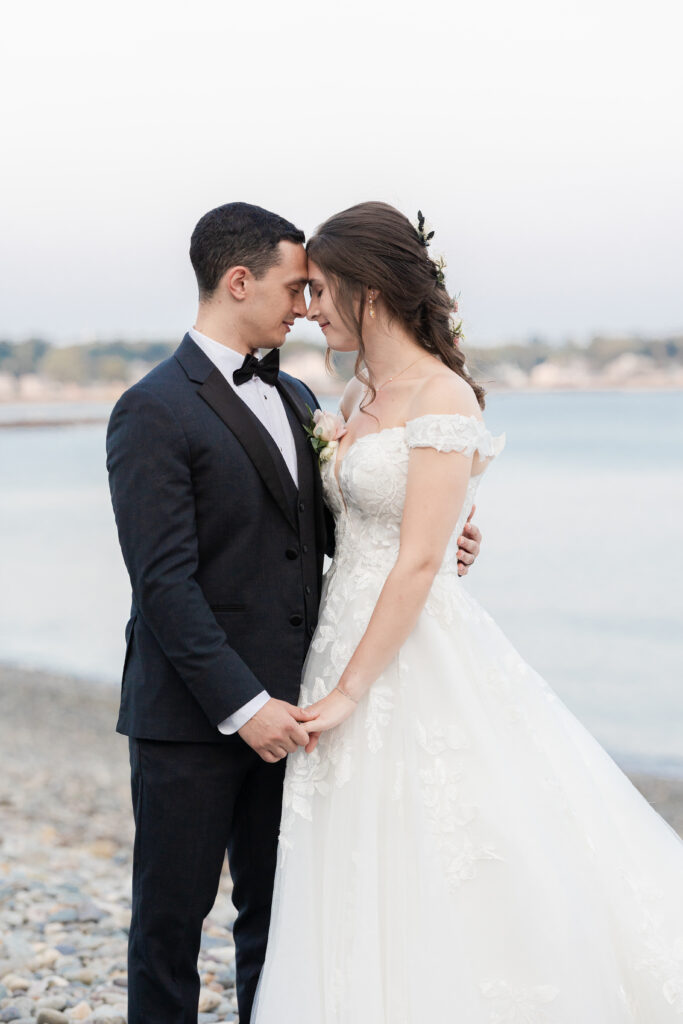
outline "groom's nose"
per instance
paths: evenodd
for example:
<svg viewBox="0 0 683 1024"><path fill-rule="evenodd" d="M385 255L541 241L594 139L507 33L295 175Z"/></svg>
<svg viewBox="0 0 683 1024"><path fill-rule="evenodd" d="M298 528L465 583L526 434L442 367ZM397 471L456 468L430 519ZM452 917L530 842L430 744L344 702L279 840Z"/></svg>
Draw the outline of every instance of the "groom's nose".
<svg viewBox="0 0 683 1024"><path fill-rule="evenodd" d="M293 311L297 317L306 317L307 313L307 306L305 296L302 292L297 297L293 305Z"/></svg>

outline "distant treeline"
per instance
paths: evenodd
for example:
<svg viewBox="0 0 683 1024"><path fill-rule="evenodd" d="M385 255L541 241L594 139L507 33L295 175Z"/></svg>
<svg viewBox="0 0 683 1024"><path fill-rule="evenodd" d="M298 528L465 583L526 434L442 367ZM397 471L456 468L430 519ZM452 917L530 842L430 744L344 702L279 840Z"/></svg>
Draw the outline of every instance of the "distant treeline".
<svg viewBox="0 0 683 1024"><path fill-rule="evenodd" d="M154 365L169 355L177 347L177 342L158 341L148 342L127 342L123 341L103 342L63 346L55 346L42 339L31 339L20 342L0 341L0 372L17 377L27 374L36 374L54 381L83 384L95 381L119 381L128 379L137 364Z"/></svg>
<svg viewBox="0 0 683 1024"><path fill-rule="evenodd" d="M512 365L527 373L540 363L551 363L557 365L567 365L582 359L594 371L599 371L619 357L628 354L649 358L658 368L673 364L683 364L683 335L659 340L595 336L587 346L569 342L561 346L555 346L541 340L533 340L525 344L508 344L486 347L465 347L468 365L478 376L502 364Z"/></svg>
<svg viewBox="0 0 683 1024"><path fill-rule="evenodd" d="M17 378L27 374L35 374L55 382L84 384L95 382L126 381L142 373L172 353L177 346L177 341L118 341L56 346L43 339L31 339L20 342L0 341L0 374L7 374ZM683 335L656 340L610 337L596 337L586 346L573 343L556 346L540 340L487 347L465 346L468 364L475 375L481 378L501 364L514 366L527 373L540 363L567 365L581 359L597 372L624 353L647 357L657 367L683 363ZM287 341L287 352L292 355L313 351L321 351L320 347L305 341ZM348 358L337 362L341 376L351 376L354 359Z"/></svg>

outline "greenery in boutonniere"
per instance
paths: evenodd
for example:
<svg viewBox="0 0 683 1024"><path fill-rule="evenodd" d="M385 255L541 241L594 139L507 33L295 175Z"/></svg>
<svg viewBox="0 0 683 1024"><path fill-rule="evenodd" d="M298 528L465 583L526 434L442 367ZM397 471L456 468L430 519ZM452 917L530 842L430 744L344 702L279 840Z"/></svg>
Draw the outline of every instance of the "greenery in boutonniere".
<svg viewBox="0 0 683 1024"><path fill-rule="evenodd" d="M314 411L307 405L310 416L309 425L303 424L320 464L328 461L333 455L339 443L339 439L346 433L346 424L341 414L335 414L318 409Z"/></svg>

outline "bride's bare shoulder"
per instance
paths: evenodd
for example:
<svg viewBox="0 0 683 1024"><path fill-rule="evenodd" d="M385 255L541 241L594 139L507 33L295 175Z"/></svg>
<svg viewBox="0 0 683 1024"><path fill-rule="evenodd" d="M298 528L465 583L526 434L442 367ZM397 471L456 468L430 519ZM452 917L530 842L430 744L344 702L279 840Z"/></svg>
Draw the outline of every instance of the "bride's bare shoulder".
<svg viewBox="0 0 683 1024"><path fill-rule="evenodd" d="M362 397L364 389L363 385L356 377L352 377L347 384L343 393L340 404L340 410L345 420L349 419L351 414L360 401Z"/></svg>
<svg viewBox="0 0 683 1024"><path fill-rule="evenodd" d="M458 414L475 417L481 419L481 410L476 395L470 384L454 372L445 367L444 369L424 378L412 397L407 420L430 414Z"/></svg>

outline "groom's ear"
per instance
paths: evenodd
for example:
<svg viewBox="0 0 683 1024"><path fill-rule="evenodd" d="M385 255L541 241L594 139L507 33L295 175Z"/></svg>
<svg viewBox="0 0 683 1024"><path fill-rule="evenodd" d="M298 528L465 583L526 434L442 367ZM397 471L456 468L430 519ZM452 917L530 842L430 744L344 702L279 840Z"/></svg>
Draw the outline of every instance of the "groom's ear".
<svg viewBox="0 0 683 1024"><path fill-rule="evenodd" d="M230 268L223 277L222 284L223 288L229 293L231 297L239 301L243 301L247 297L248 283L253 277L252 273L247 267L241 266L236 266Z"/></svg>

